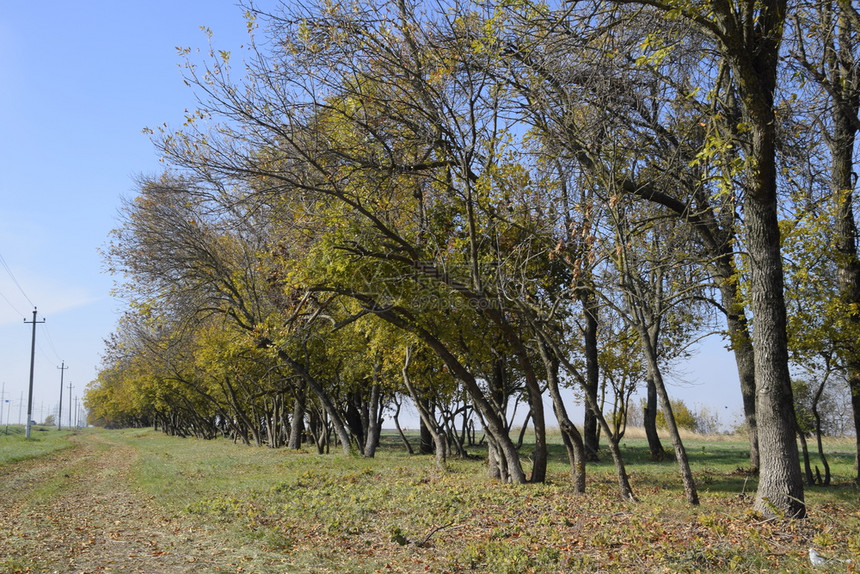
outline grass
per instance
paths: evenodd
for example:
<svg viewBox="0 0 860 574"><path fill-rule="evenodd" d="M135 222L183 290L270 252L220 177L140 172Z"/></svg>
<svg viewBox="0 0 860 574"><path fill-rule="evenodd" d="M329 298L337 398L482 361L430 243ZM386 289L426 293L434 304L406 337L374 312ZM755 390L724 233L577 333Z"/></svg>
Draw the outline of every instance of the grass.
<svg viewBox="0 0 860 574"><path fill-rule="evenodd" d="M41 457L72 446L66 438L75 431L57 431L51 427L37 425L31 427L31 435L29 439L25 437L25 427L20 425L11 425L0 428L0 465L7 464L27 459Z"/></svg>
<svg viewBox="0 0 860 574"><path fill-rule="evenodd" d="M588 491L584 496L571 494L564 450L557 440L553 445L547 484L507 485L488 480L481 450L472 448L476 460L451 460L447 472L435 470L432 456L407 456L395 436L387 433L375 459L247 447L222 440L177 439L147 430L103 431L112 440L131 446L138 455L134 464L136 485L156 498L160 505L186 517L223 529L237 545L258 549L246 572L565 572L588 571L637 572L812 572L806 553L811 545L826 556L855 560L855 566L836 562L816 572L853 572L860 556L860 510L850 441L828 441L827 449L835 483L831 488L807 487L808 520L768 520L750 510L757 481L745 471L747 452L744 438L688 437L685 442L703 502L698 508L685 505L676 463L650 463L646 440L630 435L621 444L638 503L619 501L610 456L588 467Z"/></svg>

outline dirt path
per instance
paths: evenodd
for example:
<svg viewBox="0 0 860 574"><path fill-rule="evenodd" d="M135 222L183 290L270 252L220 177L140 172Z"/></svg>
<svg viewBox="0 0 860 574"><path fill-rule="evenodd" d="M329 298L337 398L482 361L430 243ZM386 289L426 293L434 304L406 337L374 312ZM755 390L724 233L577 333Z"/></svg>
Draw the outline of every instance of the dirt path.
<svg viewBox="0 0 860 574"><path fill-rule="evenodd" d="M127 574L136 573L248 572L239 553L230 549L218 532L191 523L179 513L160 508L148 497L131 486L129 475L137 453L130 447L88 433L72 438L76 446L50 456L11 465L0 470L0 572L79 574L110 572Z"/></svg>

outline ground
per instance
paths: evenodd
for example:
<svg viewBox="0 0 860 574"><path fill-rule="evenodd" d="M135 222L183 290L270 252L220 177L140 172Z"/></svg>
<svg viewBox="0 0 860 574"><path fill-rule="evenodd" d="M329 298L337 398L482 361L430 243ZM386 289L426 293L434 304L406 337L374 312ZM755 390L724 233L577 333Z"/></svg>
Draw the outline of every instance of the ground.
<svg viewBox="0 0 860 574"><path fill-rule="evenodd" d="M60 574L121 573L166 573L242 571L240 551L231 550L216 530L190 522L189 517L154 504L152 498L133 488L128 476L137 453L128 446L112 442L98 435L72 437L73 447L48 456L0 468L2 511L0 515L0 572L55 572Z"/></svg>
<svg viewBox="0 0 860 574"><path fill-rule="evenodd" d="M447 471L437 470L432 456L409 456L393 436L385 438L376 458L250 447L227 440L180 439L142 428L119 431L40 432L34 440L0 436L0 574L181 573L439 573L550 574L574 572L674 573L681 572L856 572L860 559L860 500L853 470L852 444L832 442L830 460L837 479L832 487L806 489L810 517L804 520L765 518L751 510L756 478L744 469L746 440L691 437L688 447L702 505L686 506L674 462L651 463L644 439L625 439L622 446L638 502L620 500L610 459L589 466L587 494L573 493L563 447L553 442L549 480L545 484L510 485L488 479L483 456L448 461ZM821 567L812 567L807 556L810 546L834 560Z"/></svg>

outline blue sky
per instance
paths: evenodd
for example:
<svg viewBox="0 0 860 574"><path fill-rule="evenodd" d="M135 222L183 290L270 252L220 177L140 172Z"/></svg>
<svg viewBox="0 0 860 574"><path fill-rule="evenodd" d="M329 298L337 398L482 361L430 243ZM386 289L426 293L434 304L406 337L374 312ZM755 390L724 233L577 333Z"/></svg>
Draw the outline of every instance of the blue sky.
<svg viewBox="0 0 860 574"><path fill-rule="evenodd" d="M19 2L0 0L0 253L8 269L0 264L0 393L12 401L11 420L18 421L18 402L22 395L26 404L30 362L31 320L34 304L47 323L38 325L34 383L34 418L40 421L57 408L61 362L66 362L63 424L68 420L68 381L77 397L97 373L104 340L112 332L123 305L109 295L114 280L103 272L99 249L107 244L109 231L115 227L121 198L134 196L136 176L157 174L163 167L143 128L181 124L185 110L195 108L194 94L183 83L177 46L208 51L208 39L201 26L212 29L214 46L238 54L247 37L242 9L231 0L63 1ZM740 411L740 395L733 359L714 338L693 361L680 368L687 383L676 381L670 392L692 405L707 405L719 411L724 424ZM8 420L5 402L0 421Z"/></svg>
<svg viewBox="0 0 860 574"><path fill-rule="evenodd" d="M19 2L0 0L0 252L11 274L0 264L0 392L5 382L5 399L12 399L12 421L17 420L17 402L23 394L26 403L30 358L31 327L22 321L31 319L34 304L47 323L38 326L34 382L34 413L39 419L56 407L59 398L60 364L66 362L65 380L72 382L74 396L96 375L104 340L112 331L122 305L109 296L113 278L103 273L99 249L106 244L110 230L116 226L120 199L134 194L136 175L160 172L159 157L142 128L180 124L186 108L194 108L194 94L182 83L178 46L208 50L208 40L200 26L210 27L217 47L236 51L247 38L242 9L233 0L59 1ZM6 422L6 407L0 421Z"/></svg>

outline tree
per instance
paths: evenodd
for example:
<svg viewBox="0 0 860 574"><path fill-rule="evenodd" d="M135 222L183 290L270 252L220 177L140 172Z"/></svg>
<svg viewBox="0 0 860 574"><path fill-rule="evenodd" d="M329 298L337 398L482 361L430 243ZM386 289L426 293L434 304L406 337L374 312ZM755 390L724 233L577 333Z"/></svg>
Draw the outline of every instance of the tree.
<svg viewBox="0 0 860 574"><path fill-rule="evenodd" d="M836 250L834 261L838 269L839 293L838 301L842 307L842 317L834 326L843 342L838 345L838 352L848 371L857 440L855 463L860 481L860 360L856 343L860 327L860 261L857 250L857 229L854 211L854 189L858 180L854 169L855 142L860 123L860 75L857 68L860 61L860 13L849 1L824 1L802 6L793 15L794 30L792 57L804 76L825 93L826 108L817 114L815 125L820 127L830 154L830 190L834 208L833 219L834 243Z"/></svg>
<svg viewBox="0 0 860 574"><path fill-rule="evenodd" d="M444 468L446 463L447 455L447 436L444 430L430 411L425 407L426 403L419 394L409 375L409 369L412 358L412 348L407 346L402 373L403 380L406 387L412 400L418 410L421 421L426 427L432 435L435 447L436 459L436 464L438 468Z"/></svg>
<svg viewBox="0 0 860 574"><path fill-rule="evenodd" d="M695 301L704 298L696 293L705 290L703 278L696 276L696 270L701 268L683 259L684 254L690 251L686 244L689 239L674 219L664 220L645 211L641 220L634 220L627 212L635 207L616 204L613 210L616 229L615 256L610 258L615 264L624 307L618 311L637 332L647 370L649 385L653 384L661 405L664 425L669 431L682 477L687 501L695 506L699 503L697 490L664 380L661 363L686 347L688 338L697 331L699 321Z"/></svg>
<svg viewBox="0 0 860 574"><path fill-rule="evenodd" d="M744 221L744 241L750 258L752 307L755 324L753 336L758 434L761 458L761 476L755 501L755 508L766 514L778 512L794 517L805 517L803 485L794 437L794 413L785 406L792 404L786 329L786 315L778 217L779 196L777 186L775 98L782 32L786 23L787 5L786 0L767 0L755 3L743 0L705 5L670 2L631 0L617 3L654 7L669 18L683 18L714 39L717 48L726 63L736 90L745 130L750 136L744 140L742 181ZM636 193L648 197L651 193L641 189Z"/></svg>
<svg viewBox="0 0 860 574"><path fill-rule="evenodd" d="M521 115L538 130L555 158L561 149L591 178L611 182L615 189L654 202L696 229L708 254L706 264L717 281L730 338L736 358L750 441L750 462L755 469L759 467L753 353L743 299L738 286L736 214L739 195L731 191L735 168L741 161L729 139L705 144L706 126L721 133L738 135L737 127L742 124L725 62L702 59L702 45L712 41L709 36L679 22L659 18L659 13L637 9L627 11L599 4L555 13L531 4L513 17L515 31L508 43L507 55L525 69L512 65L509 75L512 86L525 100ZM636 154L637 161L620 165L606 161L614 156L601 150ZM708 79L714 82L710 89L694 84ZM698 99L699 94L713 94L711 102ZM621 53L631 54L626 58L615 57ZM671 44L660 38L672 37Z"/></svg>
<svg viewBox="0 0 860 574"><path fill-rule="evenodd" d="M294 17L271 18L272 29L283 36L286 48L271 62L260 56L250 77L258 81L240 90L231 85L221 60L200 76L191 68L189 82L211 96L209 113L232 120L210 137L189 127L184 133L166 134L160 142L163 152L180 166L205 176L216 174L226 179L255 178L259 197L287 189L322 211L332 232L322 240L344 257L329 257L336 275L323 284L308 284L312 291L350 297L368 311L419 338L436 352L467 388L506 467L504 475L519 483L525 479L519 458L504 425L464 362L456 356L445 329L407 298L402 305L389 301L388 293L340 280L351 265L382 270L381 276L407 277L411 288L428 289L441 301L456 299L475 310L471 317L495 331L506 348L497 354L513 356L528 393L537 441L531 480L543 481L546 469L546 440L539 384L523 331L494 287L497 264L503 260L491 238L504 222L492 219L485 202L503 170L500 153L502 120L492 105L492 78L485 72L456 68L454 56L469 45L433 43L434 35L423 29L404 5L368 8L370 15L334 6L296 24ZM241 154L231 146L240 141L254 152ZM455 31L464 21L455 19L445 24ZM437 221L443 224L431 229L426 223ZM377 21L389 22L393 25L378 27Z"/></svg>

